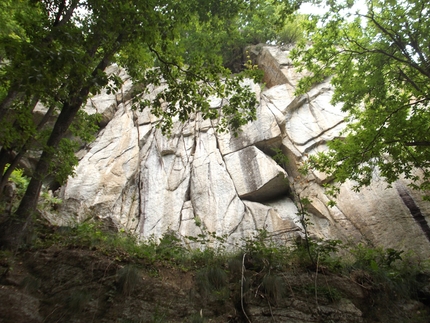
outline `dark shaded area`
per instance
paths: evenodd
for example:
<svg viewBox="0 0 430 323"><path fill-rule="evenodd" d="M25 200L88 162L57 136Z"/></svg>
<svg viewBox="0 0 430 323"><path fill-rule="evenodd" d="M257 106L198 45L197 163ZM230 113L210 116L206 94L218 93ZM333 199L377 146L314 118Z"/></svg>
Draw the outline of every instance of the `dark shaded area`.
<svg viewBox="0 0 430 323"><path fill-rule="evenodd" d="M396 187L396 188L400 197L408 209L409 209L412 216L416 222L420 227L425 235L428 241L430 242L430 227L427 222L420 209L417 205L404 186L398 183L397 182Z"/></svg>

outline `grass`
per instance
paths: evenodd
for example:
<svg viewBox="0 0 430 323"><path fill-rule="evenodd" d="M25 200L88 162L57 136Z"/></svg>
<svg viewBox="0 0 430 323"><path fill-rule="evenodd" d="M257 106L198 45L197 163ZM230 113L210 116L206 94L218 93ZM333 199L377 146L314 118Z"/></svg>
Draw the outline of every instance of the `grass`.
<svg viewBox="0 0 430 323"><path fill-rule="evenodd" d="M117 276L118 290L123 294L127 296L130 296L138 285L140 278L138 269L134 266L130 264L125 266L119 270Z"/></svg>
<svg viewBox="0 0 430 323"><path fill-rule="evenodd" d="M77 290L72 292L69 296L66 301L66 307L67 309L70 313L81 312L83 311L85 307L88 303L91 298L91 294L88 291L84 290Z"/></svg>

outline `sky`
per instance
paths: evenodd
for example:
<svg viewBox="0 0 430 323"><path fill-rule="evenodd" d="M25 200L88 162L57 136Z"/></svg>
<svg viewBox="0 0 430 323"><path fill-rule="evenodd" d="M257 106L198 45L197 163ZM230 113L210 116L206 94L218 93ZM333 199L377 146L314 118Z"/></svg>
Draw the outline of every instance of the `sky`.
<svg viewBox="0 0 430 323"><path fill-rule="evenodd" d="M310 3L309 3L304 2L301 6L299 10L300 13L305 14L323 14L327 12L329 8L322 6L316 6ZM354 12L358 11L363 14L367 11L366 10L365 0L358 0L350 10Z"/></svg>

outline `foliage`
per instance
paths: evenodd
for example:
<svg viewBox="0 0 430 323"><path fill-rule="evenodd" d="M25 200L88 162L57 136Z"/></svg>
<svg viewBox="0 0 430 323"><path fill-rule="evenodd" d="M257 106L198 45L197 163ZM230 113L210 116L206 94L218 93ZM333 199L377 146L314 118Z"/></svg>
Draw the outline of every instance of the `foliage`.
<svg viewBox="0 0 430 323"><path fill-rule="evenodd" d="M268 231L263 229L257 231L254 235L248 238L244 238L242 242L242 246L240 247L241 253L246 255L247 262L250 266L250 269L267 273L273 268L280 269L285 267L288 258L286 257L290 252L289 247L281 245L272 239Z"/></svg>
<svg viewBox="0 0 430 323"><path fill-rule="evenodd" d="M281 276L277 275L268 274L263 277L263 279L261 284L264 292L267 297L272 303L277 304L281 300L285 293L285 283Z"/></svg>
<svg viewBox="0 0 430 323"><path fill-rule="evenodd" d="M303 93L315 84L330 76L334 89L333 104L341 104L343 111L347 113L346 119L349 123L341 137L328 143L329 150L311 157L310 162L313 167L328 174L341 183L350 178L356 182L356 189L371 183L373 177L378 174L391 184L402 176L412 181L411 186L426 195L430 186L430 130L429 116L430 94L430 72L428 63L430 52L428 33L430 29L430 14L426 0L408 0L399 2L388 0L364 1L365 9L357 10L358 1L317 1L312 2L326 5L327 11L320 17L312 15L304 27L307 35L304 40L293 52L292 56L299 70L308 70L311 74L299 82L298 93Z"/></svg>
<svg viewBox="0 0 430 323"><path fill-rule="evenodd" d="M18 196L18 198L23 196L29 182L29 178L25 175L24 174L24 170L22 169L14 169L10 177L10 179L16 186L16 193Z"/></svg>
<svg viewBox="0 0 430 323"><path fill-rule="evenodd" d="M29 178L24 174L24 170L17 168L12 171L9 180L9 186L8 190L9 190L7 198L1 200L0 208L1 212L5 211L7 213L13 213L17 208L20 200L23 196L27 187L29 182ZM11 167L8 163L5 167Z"/></svg>
<svg viewBox="0 0 430 323"><path fill-rule="evenodd" d="M285 169L289 162L289 160L288 158L280 148L273 148L272 151L274 154L272 157L272 159L276 161L278 165L279 165Z"/></svg>
<svg viewBox="0 0 430 323"><path fill-rule="evenodd" d="M240 74L248 78L253 79L255 83L256 82L261 83L263 80L264 74L263 70L259 69L258 65L254 64L251 59L251 57L248 50L244 53L246 54L246 58L244 64L243 63L244 69Z"/></svg>
<svg viewBox="0 0 430 323"><path fill-rule="evenodd" d="M365 290L374 292L370 294L374 301L381 300L385 303L388 299L405 298L420 299L419 291L423 286L423 281L421 277L428 275L430 269L428 260L424 261L420 260L414 253L401 250L396 250L391 248L373 247L362 243L358 243L343 249L347 252L342 258L340 270Z"/></svg>
<svg viewBox="0 0 430 323"><path fill-rule="evenodd" d="M336 271L342 268L341 260L338 256L338 253L344 248L340 240L320 240L308 239L308 242L304 241L298 241L296 244L296 248L292 251L294 260L299 265L316 270L320 270L318 267L327 269L332 271Z"/></svg>
<svg viewBox="0 0 430 323"><path fill-rule="evenodd" d="M309 214L306 208L312 202L307 198L301 198L299 194L296 193L297 197L297 211L296 215L299 217L298 222L302 225L304 232L304 240L302 245L304 250L306 251L312 266L316 266L316 262L317 260L311 249L313 246L310 238L308 229L312 224L309 218Z"/></svg>
<svg viewBox="0 0 430 323"><path fill-rule="evenodd" d="M41 200L39 204L39 207L46 210L51 210L62 203L62 199L59 198L53 195L51 191L44 190L41 194Z"/></svg>
<svg viewBox="0 0 430 323"><path fill-rule="evenodd" d="M211 295L215 296L217 300L223 301L228 298L229 292L227 288L228 278L227 272L218 266L212 266L210 265L200 270L196 274L196 281L198 289L202 296L207 297Z"/></svg>
<svg viewBox="0 0 430 323"><path fill-rule="evenodd" d="M277 33L276 40L276 45L293 45L302 40L304 35L303 27L302 26L308 18L303 15L296 15L291 17L286 20L281 28Z"/></svg>
<svg viewBox="0 0 430 323"><path fill-rule="evenodd" d="M301 39L303 33L301 27L301 21L305 19L303 16L295 15L290 15L298 6L296 2L292 1L266 0L253 0L248 7L244 7L237 16L224 20L213 20L200 22L190 25L189 28L183 30L183 34L188 36L182 38L185 47L199 49L201 50L190 52L186 52L184 57L189 57L193 55L202 55L206 57L208 52L215 53L222 59L223 65L234 72L238 72L243 69L244 55L244 49L246 46L259 44L276 44L281 45L292 44ZM217 33L212 33L208 32L213 24L217 24L222 26ZM210 37L215 41L207 41Z"/></svg>
<svg viewBox="0 0 430 323"><path fill-rule="evenodd" d="M385 248L368 248L361 244L358 244L355 248L351 249L351 252L354 256L356 260L354 266L357 266L361 268L368 268L375 271L379 270L381 268L391 268L396 260L402 260L401 253L402 255L403 251L399 251L391 248L383 249Z"/></svg>
<svg viewBox="0 0 430 323"><path fill-rule="evenodd" d="M202 232L196 236L186 236L185 239L189 245L193 253L194 262L198 263L209 264L218 263L217 259L222 258L222 255L228 253L226 252L227 242L227 235L220 236L213 232L206 230L206 228L202 227Z"/></svg>
<svg viewBox="0 0 430 323"><path fill-rule="evenodd" d="M287 247L264 230L259 231L253 236L243 239L233 252L226 252L227 248L211 247L211 243L205 243L202 249L189 249L174 235L170 233L160 239L150 239L138 241L136 237L123 231L116 232L104 230L102 225L96 222L85 222L73 228L58 228L50 234L39 235L40 242L32 248L46 248L53 244L58 248L87 248L110 257L109 266L117 269L109 288L105 295L107 302L113 302L119 297L133 295L142 284L147 284L140 277L147 275L154 279L160 278L163 268L190 271L203 302L215 303L224 308L228 301L248 303L258 301L277 306L287 297L314 299L317 303L326 304L339 301L348 292L343 284L333 284L333 279L351 280L351 284L356 284L365 290L373 306L390 298L420 299L419 291L427 281L429 267L410 254L395 249L375 248L364 244L342 245L337 241L318 241L310 239L310 250L317 263L316 267L309 266L308 251L300 245ZM84 290L75 290L68 299L67 308L82 309L86 306L89 294ZM38 287L38 282L30 279L25 283L28 289ZM171 253L165 250L170 243L175 251ZM203 321L202 316L194 315L192 320ZM204 239L199 237L201 241L210 241L213 237L209 236ZM239 305L236 310L243 311Z"/></svg>
<svg viewBox="0 0 430 323"><path fill-rule="evenodd" d="M315 284L310 284L306 286L304 286L305 293L310 297L322 298L326 299L329 303L333 303L340 300L342 297L342 293L334 287L330 288L329 286L319 285L315 286Z"/></svg>

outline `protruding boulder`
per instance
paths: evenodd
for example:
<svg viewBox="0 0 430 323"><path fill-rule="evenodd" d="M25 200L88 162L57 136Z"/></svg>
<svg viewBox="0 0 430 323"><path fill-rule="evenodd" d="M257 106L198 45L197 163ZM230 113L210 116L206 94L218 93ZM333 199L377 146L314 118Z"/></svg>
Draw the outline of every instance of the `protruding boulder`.
<svg viewBox="0 0 430 323"><path fill-rule="evenodd" d="M242 199L256 201L265 201L276 198L280 196L287 195L289 190L289 185L286 172L272 159L254 146L251 146L225 156L224 158L228 172L233 180L238 196Z"/></svg>

